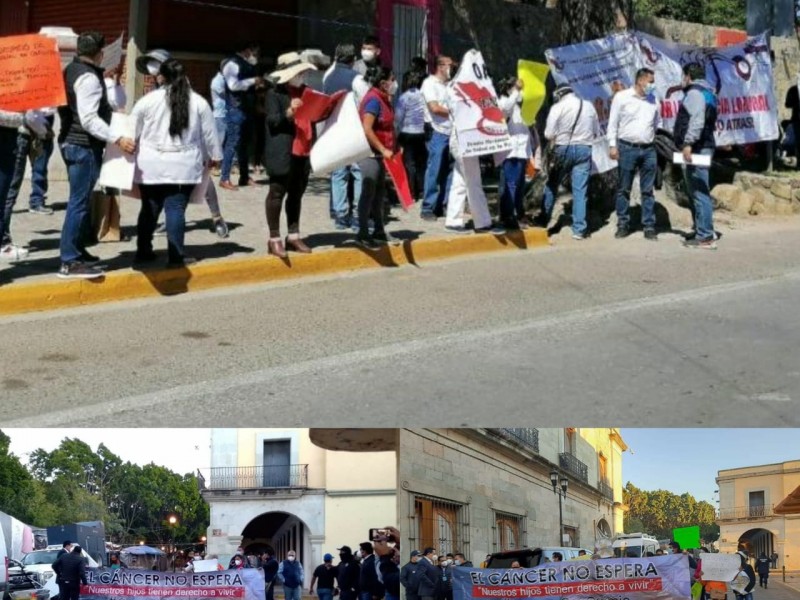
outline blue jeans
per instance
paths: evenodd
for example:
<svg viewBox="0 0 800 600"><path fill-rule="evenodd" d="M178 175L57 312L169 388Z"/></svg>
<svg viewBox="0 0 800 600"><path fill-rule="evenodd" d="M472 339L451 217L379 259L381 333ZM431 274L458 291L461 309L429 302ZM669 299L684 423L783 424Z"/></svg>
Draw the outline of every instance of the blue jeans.
<svg viewBox="0 0 800 600"><path fill-rule="evenodd" d="M361 591L358 595L359 600L372 600L372 593L370 592Z"/></svg>
<svg viewBox="0 0 800 600"><path fill-rule="evenodd" d="M586 212L588 185L592 163L592 146L576 146L557 146L555 151L556 159L553 171L549 174L544 196L544 205L545 215L549 222L551 216L560 185L567 174L571 174L573 200L572 205L572 230L574 234L583 235L587 233Z"/></svg>
<svg viewBox="0 0 800 600"><path fill-rule="evenodd" d="M240 185L248 183L249 177L249 161L248 152L252 134L253 119L240 109L229 107L226 117L226 127L225 142L223 146L223 159L221 173L221 181L230 183L230 177L235 155L238 159L239 173L239 181Z"/></svg>
<svg viewBox="0 0 800 600"><path fill-rule="evenodd" d="M343 220L348 216L350 208L350 199L348 198L349 178L351 175L353 179L353 195L352 202L354 219L357 212L357 207L361 194L363 177L360 169L357 164L353 164L334 171L331 175L331 217L337 220Z"/></svg>
<svg viewBox="0 0 800 600"><path fill-rule="evenodd" d="M142 184L140 187L142 199L142 203L137 226L137 252L140 256L149 254L153 252L153 237L161 211L164 210L166 217L166 229L168 244L168 262L175 264L183 263L184 253L185 223L185 210L195 185L148 185Z"/></svg>
<svg viewBox="0 0 800 600"><path fill-rule="evenodd" d="M385 596L385 600L400 600L400 596L391 594L388 592L386 592Z"/></svg>
<svg viewBox="0 0 800 600"><path fill-rule="evenodd" d="M16 130L10 128L0 127L0 198L7 198L15 170L15 161L17 138L17 134ZM0 231L5 231L5 222L4 211L0 211Z"/></svg>
<svg viewBox="0 0 800 600"><path fill-rule="evenodd" d="M636 170L639 170L642 211L642 225L644 230L655 229L656 224L655 209L655 200L653 191L656 177L657 163L657 155L655 147L639 148L627 144L623 141L619 141L619 149L618 173L619 179L616 200L617 223L619 228L628 228L630 223L629 211L630 195Z"/></svg>
<svg viewBox="0 0 800 600"><path fill-rule="evenodd" d="M434 131L427 143L428 158L425 175L424 196L421 212L425 214L442 214L452 179L452 162L450 157L449 136Z"/></svg>
<svg viewBox="0 0 800 600"><path fill-rule="evenodd" d="M703 241L713 240L714 235L713 218L713 204L710 194L710 187L709 182L710 168L684 165L683 170L684 179L688 193L692 202L693 209L692 211L697 239ZM703 149L700 154L713 156L713 149Z"/></svg>
<svg viewBox="0 0 800 600"><path fill-rule="evenodd" d="M4 206L4 227L2 231L2 241L0 245L4 245L12 243L10 232L10 223L23 181L30 151L32 138L28 135L18 134L14 173ZM28 204L31 209L43 207L45 203L45 198L48 188L48 163L54 149L53 139L47 139L42 141L43 151L32 163L31 185L32 189Z"/></svg>
<svg viewBox="0 0 800 600"><path fill-rule="evenodd" d="M227 125L225 117L215 117L215 125L218 138L221 147L224 147L224 143L226 138Z"/></svg>
<svg viewBox="0 0 800 600"><path fill-rule="evenodd" d="M301 600L302 592L302 586L291 588L284 586L284 592L285 600Z"/></svg>
<svg viewBox="0 0 800 600"><path fill-rule="evenodd" d="M318 588L317 591L318 598L321 600L333 600L333 589Z"/></svg>
<svg viewBox="0 0 800 600"><path fill-rule="evenodd" d="M62 229L60 245L60 257L62 263L67 264L79 261L85 250L83 238L86 231L90 229L90 221L91 217L90 204L91 195L99 176L102 161L103 147L99 146L93 148L64 143L61 147L62 156L67 168L69 184L69 195L65 219Z"/></svg>
<svg viewBox="0 0 800 600"><path fill-rule="evenodd" d="M504 161L502 166L504 183L500 201L500 214L503 221L522 218L524 214L525 172L528 161L525 159L515 158L509 158Z"/></svg>

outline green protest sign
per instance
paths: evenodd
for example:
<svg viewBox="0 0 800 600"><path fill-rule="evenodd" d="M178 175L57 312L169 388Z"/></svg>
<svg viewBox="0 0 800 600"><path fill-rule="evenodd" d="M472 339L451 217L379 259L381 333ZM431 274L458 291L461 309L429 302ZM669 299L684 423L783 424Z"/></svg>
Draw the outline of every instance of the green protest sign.
<svg viewBox="0 0 800 600"><path fill-rule="evenodd" d="M673 529L673 540L679 544L682 550L685 549L696 549L700 548L700 530L699 526L693 526L691 527L686 527Z"/></svg>

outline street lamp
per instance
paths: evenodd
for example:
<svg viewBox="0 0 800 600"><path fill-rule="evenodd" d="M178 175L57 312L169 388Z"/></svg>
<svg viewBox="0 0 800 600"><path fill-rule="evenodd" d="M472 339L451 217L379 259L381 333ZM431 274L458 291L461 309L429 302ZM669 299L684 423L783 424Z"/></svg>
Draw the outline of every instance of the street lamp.
<svg viewBox="0 0 800 600"><path fill-rule="evenodd" d="M559 538L557 546L562 546L563 542L563 519L562 498L566 498L569 481L566 477L562 475L555 469L550 472L550 478L554 493L558 496L559 508Z"/></svg>
<svg viewBox="0 0 800 600"><path fill-rule="evenodd" d="M171 547L172 565L172 569L175 573L175 549L176 551L175 542L175 529L177 525L178 521L177 517L175 515L171 515L167 518L169 523L171 532Z"/></svg>

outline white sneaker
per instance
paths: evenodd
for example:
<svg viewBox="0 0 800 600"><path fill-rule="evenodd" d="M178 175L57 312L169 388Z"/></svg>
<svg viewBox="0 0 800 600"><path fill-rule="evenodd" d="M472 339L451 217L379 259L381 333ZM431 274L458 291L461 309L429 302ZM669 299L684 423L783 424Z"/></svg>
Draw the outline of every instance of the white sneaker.
<svg viewBox="0 0 800 600"><path fill-rule="evenodd" d="M0 260L8 262L16 262L24 259L30 254L27 248L10 244L0 248Z"/></svg>

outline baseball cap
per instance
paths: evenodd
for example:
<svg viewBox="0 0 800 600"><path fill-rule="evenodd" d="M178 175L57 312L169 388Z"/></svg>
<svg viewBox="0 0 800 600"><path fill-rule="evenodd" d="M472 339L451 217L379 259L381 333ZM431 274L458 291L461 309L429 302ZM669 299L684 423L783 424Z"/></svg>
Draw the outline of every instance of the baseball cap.
<svg viewBox="0 0 800 600"><path fill-rule="evenodd" d="M348 545L347 547L346 545L339 548L337 548L337 550L345 553L352 554L352 550Z"/></svg>
<svg viewBox="0 0 800 600"><path fill-rule="evenodd" d="M411 558L422 555L421 554L420 551L416 550L412 550L414 551L411 551L410 556Z"/></svg>
<svg viewBox="0 0 800 600"><path fill-rule="evenodd" d="M323 558L324 562L330 562L333 560L333 556L329 553L326 553Z"/></svg>

